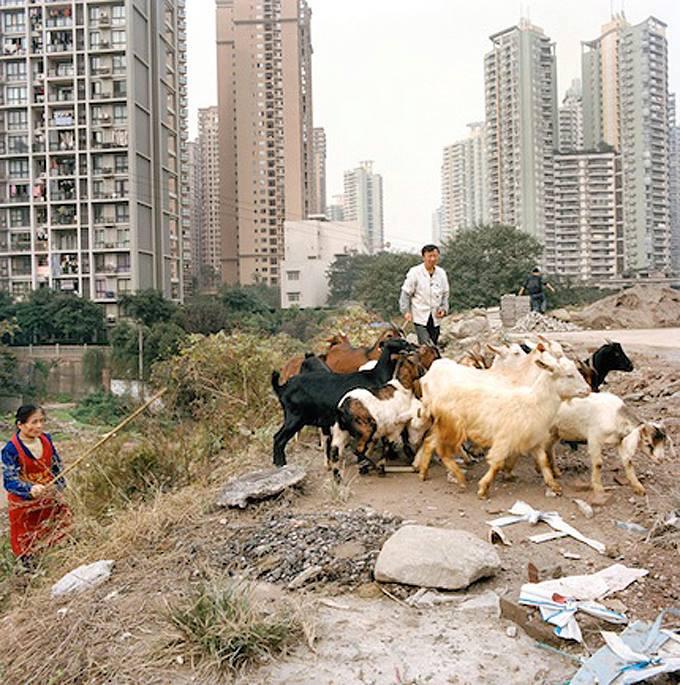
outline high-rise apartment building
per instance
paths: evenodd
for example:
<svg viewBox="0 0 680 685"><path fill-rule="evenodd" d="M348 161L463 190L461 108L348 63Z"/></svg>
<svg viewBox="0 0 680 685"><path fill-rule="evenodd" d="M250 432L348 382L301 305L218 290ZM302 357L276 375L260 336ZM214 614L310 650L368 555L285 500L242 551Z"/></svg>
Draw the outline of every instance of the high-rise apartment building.
<svg viewBox="0 0 680 685"><path fill-rule="evenodd" d="M18 297L41 286L78 294L105 305L110 322L117 318L117 299L123 294L147 288L158 288L166 296L180 301L183 295L182 167L186 140L185 0L141 2L77 0L42 2L7 0L0 7L0 288Z"/></svg>
<svg viewBox="0 0 680 685"><path fill-rule="evenodd" d="M624 265L627 271L667 271L670 266L669 164L668 71L668 50L665 24L652 16L638 25L630 25L623 15L616 15L603 28L600 37L582 44L583 107L584 111L584 145L588 150L609 146L621 153L623 179Z"/></svg>
<svg viewBox="0 0 680 685"><path fill-rule="evenodd" d="M222 240L220 218L220 171L219 148L219 128L218 107L212 107L198 109L198 122L199 132L197 141L200 160L200 202L201 226L200 252L196 257L199 263L199 287L212 289L220 285L221 275Z"/></svg>
<svg viewBox="0 0 680 685"><path fill-rule="evenodd" d="M198 141L189 141L187 148L188 159L187 176L189 239L190 244L189 253L192 257L188 263L189 277L198 285L199 281L202 229L201 223L202 219L201 204L202 200L201 185L201 159Z"/></svg>
<svg viewBox="0 0 680 685"><path fill-rule="evenodd" d="M519 24L491 36L493 48L484 58L487 144L487 171L489 179L489 217L491 222L515 226L542 241L545 246L545 260L549 263L553 248L552 231L554 220L553 195L553 156L557 141L556 61L554 45L541 29L522 18Z"/></svg>
<svg viewBox="0 0 680 685"><path fill-rule="evenodd" d="M345 221L344 216L344 195L340 194L332 196L332 202L327 205L325 214L330 222L341 222Z"/></svg>
<svg viewBox="0 0 680 685"><path fill-rule="evenodd" d="M444 148L441 175L442 210L441 239L445 240L461 230L487 224L489 217L486 136L484 122L468 124L469 132L468 137Z"/></svg>
<svg viewBox="0 0 680 685"><path fill-rule="evenodd" d="M363 161L356 169L344 172L343 221L357 222L363 231L363 240L370 254L383 250L384 240L383 199L383 188L382 175L373 172L373 161Z"/></svg>
<svg viewBox="0 0 680 685"><path fill-rule="evenodd" d="M312 142L311 12L305 0L216 0L220 166L220 211L222 231L222 281L246 284L261 282L276 286L279 282L279 263L284 253L284 220L300 220L309 215L313 191Z"/></svg>
<svg viewBox="0 0 680 685"><path fill-rule="evenodd" d="M580 79L573 79L570 87L566 93L562 104L559 109L559 151L563 153L567 152L571 152L584 149L583 128L583 119L582 88Z"/></svg>
<svg viewBox="0 0 680 685"><path fill-rule="evenodd" d="M312 176L313 180L312 191L312 198L309 213L313 215L322 215L326 213L326 156L327 152L326 141L326 136L324 128L316 127L313 131L312 160Z"/></svg>
<svg viewBox="0 0 680 685"><path fill-rule="evenodd" d="M623 269L623 231L621 158L616 152L579 151L555 155L555 259L551 272L580 280L593 281L603 281L620 274Z"/></svg>
<svg viewBox="0 0 680 685"><path fill-rule="evenodd" d="M669 97L669 202L671 234L671 267L674 273L680 274L680 127L676 123L676 96L672 93Z"/></svg>

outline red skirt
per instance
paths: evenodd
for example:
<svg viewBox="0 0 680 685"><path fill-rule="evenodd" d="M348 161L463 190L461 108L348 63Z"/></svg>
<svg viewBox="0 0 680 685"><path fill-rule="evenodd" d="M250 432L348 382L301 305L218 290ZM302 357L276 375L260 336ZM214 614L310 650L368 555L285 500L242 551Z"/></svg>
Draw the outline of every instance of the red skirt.
<svg viewBox="0 0 680 685"><path fill-rule="evenodd" d="M10 541L12 550L17 557L31 555L55 543L63 537L67 528L71 521L71 512L67 505L49 497L38 500L24 500L12 494L8 495L9 505Z"/></svg>

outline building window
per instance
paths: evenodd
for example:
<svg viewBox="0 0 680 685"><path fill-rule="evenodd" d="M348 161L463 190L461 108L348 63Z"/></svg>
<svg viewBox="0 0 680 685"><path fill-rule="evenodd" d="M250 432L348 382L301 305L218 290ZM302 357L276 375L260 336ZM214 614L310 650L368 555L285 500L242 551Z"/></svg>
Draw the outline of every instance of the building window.
<svg viewBox="0 0 680 685"><path fill-rule="evenodd" d="M287 277L289 281L299 281L300 275L300 271L295 270L297 271L287 271Z"/></svg>
<svg viewBox="0 0 680 685"><path fill-rule="evenodd" d="M300 292L288 292L287 295L289 303L296 303L300 302Z"/></svg>
<svg viewBox="0 0 680 685"><path fill-rule="evenodd" d="M29 164L27 159L21 159L17 160L9 160L8 166L9 172L9 176L13 178L27 178L29 175Z"/></svg>
<svg viewBox="0 0 680 685"><path fill-rule="evenodd" d="M115 161L115 173L127 173L128 169L128 159L126 155L116 155L114 159Z"/></svg>
<svg viewBox="0 0 680 685"><path fill-rule="evenodd" d="M27 75L26 64L25 62L8 62L6 65L6 77L8 81L17 80L25 80Z"/></svg>
<svg viewBox="0 0 680 685"><path fill-rule="evenodd" d="M127 66L126 63L126 55L114 55L112 60L113 66L113 74L122 74L126 73Z"/></svg>
<svg viewBox="0 0 680 685"><path fill-rule="evenodd" d="M8 105L19 105L27 103L27 88L18 86L8 86L6 89L6 97Z"/></svg>
<svg viewBox="0 0 680 685"><path fill-rule="evenodd" d="M101 33L98 31L90 31L90 47L95 49L98 48L101 42Z"/></svg>
<svg viewBox="0 0 680 685"><path fill-rule="evenodd" d="M129 209L127 204L117 204L115 210L116 223L124 223L129 221Z"/></svg>
<svg viewBox="0 0 680 685"><path fill-rule="evenodd" d="M112 43L113 47L119 48L121 47L125 47L126 43L126 32L123 30L113 30L111 33L112 39Z"/></svg>
<svg viewBox="0 0 680 685"><path fill-rule="evenodd" d="M127 121L127 109L126 105L117 105L119 104L113 106L113 117L114 123L121 124L125 124Z"/></svg>
<svg viewBox="0 0 680 685"><path fill-rule="evenodd" d="M112 23L115 25L124 25L126 20L125 5L116 5L112 7Z"/></svg>
<svg viewBox="0 0 680 685"><path fill-rule="evenodd" d="M4 16L4 33L25 33L25 14L22 10L18 12L6 12Z"/></svg>
<svg viewBox="0 0 680 685"><path fill-rule="evenodd" d="M7 119L8 125L8 130L24 130L28 128L28 116L26 110L20 110L18 111L9 111Z"/></svg>

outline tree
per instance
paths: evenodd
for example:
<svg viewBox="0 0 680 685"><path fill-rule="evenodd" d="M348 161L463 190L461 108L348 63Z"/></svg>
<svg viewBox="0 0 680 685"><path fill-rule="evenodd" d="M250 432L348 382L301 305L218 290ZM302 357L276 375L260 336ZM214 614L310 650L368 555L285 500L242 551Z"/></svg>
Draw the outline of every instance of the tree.
<svg viewBox="0 0 680 685"><path fill-rule="evenodd" d="M178 306L173 302L164 298L160 291L153 289L148 289L139 292L133 295L124 295L119 302L126 315L140 322L146 326L151 326L156 323L173 319L179 310Z"/></svg>
<svg viewBox="0 0 680 685"><path fill-rule="evenodd" d="M440 264L447 272L450 285L450 300L452 308L457 310L498 305L502 295L517 292L525 280L527 275L540 259L543 247L535 238L511 226L493 225L460 231L442 245L442 258Z"/></svg>
<svg viewBox="0 0 680 685"><path fill-rule="evenodd" d="M415 254L382 252L374 255L351 255L339 257L331 266L328 273L330 289L329 304L338 304L349 301L356 301L388 318L399 314L399 303L400 289L409 268L420 262L420 256Z"/></svg>
<svg viewBox="0 0 680 685"><path fill-rule="evenodd" d="M28 299L16 305L16 320L20 330L15 340L20 344L39 344L62 343L78 344L96 342L105 335L104 311L101 306L72 294L67 294L44 288L30 292Z"/></svg>
<svg viewBox="0 0 680 685"><path fill-rule="evenodd" d="M191 300L182 307L178 321L187 332L207 335L216 333L228 327L229 323L229 314L225 304L213 297L199 297Z"/></svg>

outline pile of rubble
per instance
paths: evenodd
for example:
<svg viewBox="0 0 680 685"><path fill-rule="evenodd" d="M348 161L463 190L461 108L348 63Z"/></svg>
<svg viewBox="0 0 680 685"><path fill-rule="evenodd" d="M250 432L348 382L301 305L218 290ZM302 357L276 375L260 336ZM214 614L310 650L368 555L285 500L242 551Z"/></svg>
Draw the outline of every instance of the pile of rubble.
<svg viewBox="0 0 680 685"><path fill-rule="evenodd" d="M361 508L348 511L274 514L265 524L238 528L224 546L218 551L220 564L231 571L237 571L261 580L285 584L291 589L318 582L331 583L344 588L353 588L372 580L372 573L376 558L385 540L401 526L401 518L383 514L367 509Z"/></svg>
<svg viewBox="0 0 680 685"><path fill-rule="evenodd" d="M595 329L646 328L671 327L680 326L680 292L670 288L651 285L637 285L599 300L572 315L574 319L584 327Z"/></svg>
<svg viewBox="0 0 680 685"><path fill-rule="evenodd" d="M533 311L527 314L517 321L510 330L517 333L530 332L542 333L547 332L561 332L582 330L581 327L575 324Z"/></svg>

